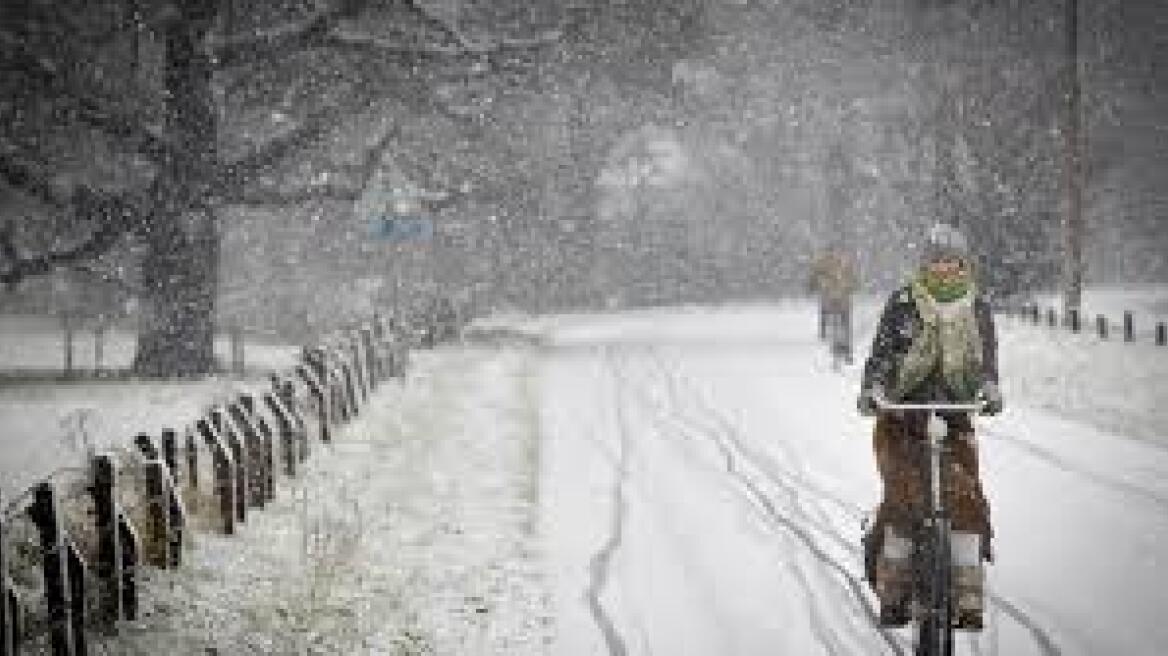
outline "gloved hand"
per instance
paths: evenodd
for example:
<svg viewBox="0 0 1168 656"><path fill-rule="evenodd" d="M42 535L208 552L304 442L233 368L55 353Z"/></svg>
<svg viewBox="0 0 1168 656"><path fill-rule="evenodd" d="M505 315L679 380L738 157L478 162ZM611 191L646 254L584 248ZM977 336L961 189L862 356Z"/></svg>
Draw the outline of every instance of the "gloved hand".
<svg viewBox="0 0 1168 656"><path fill-rule="evenodd" d="M1000 390L997 383L991 381L984 384L979 392L979 396L983 401L983 407L982 414L992 416L996 415L1002 412L1003 408L1003 401Z"/></svg>
<svg viewBox="0 0 1168 656"><path fill-rule="evenodd" d="M886 398L882 385L875 384L870 387L862 389L857 400L857 408L861 415L866 416L874 416L878 413L879 407L877 403L878 400L882 401Z"/></svg>

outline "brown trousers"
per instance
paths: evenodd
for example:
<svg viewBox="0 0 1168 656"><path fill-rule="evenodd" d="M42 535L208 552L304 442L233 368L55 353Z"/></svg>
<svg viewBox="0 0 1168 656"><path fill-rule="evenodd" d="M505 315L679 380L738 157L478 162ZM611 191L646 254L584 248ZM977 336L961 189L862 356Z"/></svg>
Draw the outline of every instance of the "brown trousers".
<svg viewBox="0 0 1168 656"><path fill-rule="evenodd" d="M902 534L907 535L907 530L928 508L927 414L913 413L903 416L883 412L878 416L874 431L874 447L878 468L883 484L883 498L876 515L874 528L882 535L884 526L897 527ZM979 478L978 459L972 422L966 414L949 417L948 451L944 459L946 487L943 491L945 504L949 511L954 531L982 533L987 544L992 535L988 505Z"/></svg>

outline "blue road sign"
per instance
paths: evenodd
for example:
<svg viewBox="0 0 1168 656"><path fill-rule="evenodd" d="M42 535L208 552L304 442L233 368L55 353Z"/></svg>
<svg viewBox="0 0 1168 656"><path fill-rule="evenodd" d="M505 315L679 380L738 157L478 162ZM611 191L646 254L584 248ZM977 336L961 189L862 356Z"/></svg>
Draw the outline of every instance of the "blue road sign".
<svg viewBox="0 0 1168 656"><path fill-rule="evenodd" d="M434 225L432 219L425 217L401 215L385 215L373 221L371 225L374 236L383 239L394 242L429 241L434 237Z"/></svg>

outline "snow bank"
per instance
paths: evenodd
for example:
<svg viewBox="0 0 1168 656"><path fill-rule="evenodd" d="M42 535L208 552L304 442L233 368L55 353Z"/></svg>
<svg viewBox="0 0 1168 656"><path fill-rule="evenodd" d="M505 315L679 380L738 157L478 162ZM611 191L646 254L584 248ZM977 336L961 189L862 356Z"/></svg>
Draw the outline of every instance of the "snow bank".
<svg viewBox="0 0 1168 656"><path fill-rule="evenodd" d="M1134 438L1168 443L1168 347L1156 347L1148 339L1130 345L1116 339L1105 341L1087 332L1074 334L1066 330L1035 326L1020 319L999 317L1000 362L1003 391L1008 404L1020 403L1089 424L1105 431Z"/></svg>
<svg viewBox="0 0 1168 656"><path fill-rule="evenodd" d="M1124 311L1133 312L1138 339L1151 342L1156 322L1168 322L1168 284L1139 284L1134 285L1099 285L1085 288L1083 294L1084 332L1093 332L1095 316L1104 315L1116 330L1121 330ZM1035 298L1042 308L1062 308L1061 296L1055 293L1037 294Z"/></svg>
<svg viewBox="0 0 1168 656"><path fill-rule="evenodd" d="M544 654L553 629L544 592L535 531L537 439L527 357L521 351L468 350L416 354L406 385L386 384L374 395L363 416L339 432L333 446L318 446L301 480L279 482L277 502L250 516L237 537L199 535L183 569L174 572L149 570L143 619L99 646L98 653L235 654Z"/></svg>

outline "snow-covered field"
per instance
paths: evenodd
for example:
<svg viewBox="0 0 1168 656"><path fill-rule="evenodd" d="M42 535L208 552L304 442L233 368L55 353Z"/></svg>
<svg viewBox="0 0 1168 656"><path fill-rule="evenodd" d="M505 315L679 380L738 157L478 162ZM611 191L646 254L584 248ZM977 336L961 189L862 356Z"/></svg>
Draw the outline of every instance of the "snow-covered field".
<svg viewBox="0 0 1168 656"><path fill-rule="evenodd" d="M260 386L263 382L211 378L201 381L179 382L148 382L80 381L69 383L43 382L0 386L0 494L9 499L55 470L64 467L82 467L85 462L87 447L106 450L129 446L137 433L157 435L165 428L180 430L203 414L208 406L235 398L240 392Z"/></svg>
<svg viewBox="0 0 1168 656"><path fill-rule="evenodd" d="M1142 341L1153 341L1156 322L1168 322L1168 286L1159 284L1143 284L1122 286L1114 285L1091 286L1084 289L1082 303L1085 332L1090 333L1095 330L1095 318L1100 315L1107 318L1113 332L1121 334L1124 312L1129 311L1133 313L1137 338ZM1061 297L1053 292L1035 295L1035 300L1044 308L1062 308Z"/></svg>
<svg viewBox="0 0 1168 656"><path fill-rule="evenodd" d="M908 630L877 631L858 553L861 522L880 494L870 444L871 421L854 412L860 364L834 372L816 332L811 303L791 302L772 306L701 308L530 318L515 316L477 323L471 345L416 354L410 379L381 388L364 414L311 460L305 478L281 489L279 503L249 520L238 538L201 537L179 573L150 572L148 616L104 647L109 653L528 654L910 654ZM1067 335L1004 318L998 320L1007 411L980 421L982 466L997 533L987 630L961 637L960 654L1168 654L1168 439L1168 349ZM863 303L858 356L866 355L876 304Z"/></svg>
<svg viewBox="0 0 1168 656"><path fill-rule="evenodd" d="M57 319L41 316L0 314L0 373L27 371L60 371L64 369L66 337L63 324ZM247 368L278 369L290 366L299 354L298 347L287 345L275 337L248 334L244 336L244 358ZM127 369L132 363L136 341L136 333L117 326L106 330L101 340L100 363L103 369ZM93 370L98 363L98 340L91 325L75 329L73 337L73 366L80 370ZM215 353L220 362L227 366L231 365L231 343L229 334L223 333L215 337Z"/></svg>
<svg viewBox="0 0 1168 656"><path fill-rule="evenodd" d="M297 363L300 347L245 337L245 360L249 376L213 376L202 380L179 382L136 381L123 379L58 381L50 379L25 379L21 373L62 371L64 336L59 323L47 317L0 315L0 376L13 375L0 382L0 496L10 498L58 467L81 466L87 445L102 449L128 445L137 433L157 434L164 428L181 429L211 405L235 398L241 392L267 386L259 372L285 370ZM106 333L102 359L105 368L128 369L134 353L135 334L115 328ZM92 332L78 331L74 345L74 366L85 371L94 368L95 356ZM221 361L230 364L230 343L226 336L216 339L216 352Z"/></svg>

